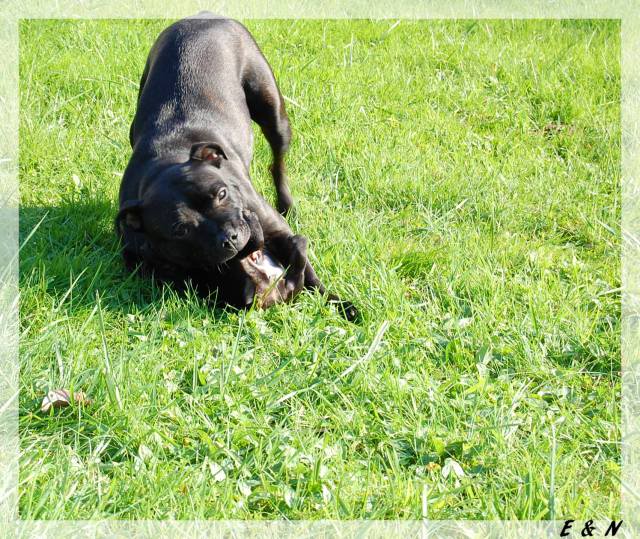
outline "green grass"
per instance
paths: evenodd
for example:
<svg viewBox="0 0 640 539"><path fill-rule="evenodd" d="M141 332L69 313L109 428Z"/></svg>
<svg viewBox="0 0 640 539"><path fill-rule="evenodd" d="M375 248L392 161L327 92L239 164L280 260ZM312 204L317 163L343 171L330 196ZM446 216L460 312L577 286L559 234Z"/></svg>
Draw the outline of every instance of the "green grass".
<svg viewBox="0 0 640 539"><path fill-rule="evenodd" d="M124 273L113 228L119 179L130 154L127 138L139 80L148 49L166 21L26 21L20 28L20 160L22 240L35 230L21 255L20 511L22 519L420 518L426 483L430 519L487 519L612 518L619 513L620 271L620 26L612 21L378 21L247 21L272 66L288 103L294 134L288 164L296 208L291 227L307 236L318 273L331 290L354 301L364 316L360 325L348 324L314 293L264 312L214 311L203 302ZM61 387L85 391L94 403L44 416L37 411L46 390ZM256 186L273 201L267 144L259 137L252 172ZM374 337L389 324L377 345Z"/></svg>

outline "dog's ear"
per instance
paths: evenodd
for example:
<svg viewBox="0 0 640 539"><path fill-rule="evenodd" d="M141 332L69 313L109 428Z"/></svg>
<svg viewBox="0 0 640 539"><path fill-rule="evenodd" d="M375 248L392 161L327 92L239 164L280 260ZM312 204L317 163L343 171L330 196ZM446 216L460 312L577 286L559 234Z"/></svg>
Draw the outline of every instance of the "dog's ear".
<svg viewBox="0 0 640 539"><path fill-rule="evenodd" d="M116 226L119 233L123 234L127 228L137 232L141 232L143 228L142 216L141 212L142 202L141 200L129 200L122 203L121 207L116 219Z"/></svg>
<svg viewBox="0 0 640 539"><path fill-rule="evenodd" d="M189 159L209 162L218 168L220 168L223 159L227 161L227 156L222 148L219 144L211 142L206 142L202 143L197 143L192 146Z"/></svg>

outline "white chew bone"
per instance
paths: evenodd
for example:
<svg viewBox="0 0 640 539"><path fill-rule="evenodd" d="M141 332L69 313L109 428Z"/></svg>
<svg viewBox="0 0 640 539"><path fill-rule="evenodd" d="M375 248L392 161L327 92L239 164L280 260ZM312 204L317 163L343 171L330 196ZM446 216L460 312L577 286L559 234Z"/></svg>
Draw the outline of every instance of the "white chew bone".
<svg viewBox="0 0 640 539"><path fill-rule="evenodd" d="M270 257L268 253L261 251L256 251L249 256L249 259L253 266L266 276L269 281L273 281L279 278L284 272L284 268Z"/></svg>

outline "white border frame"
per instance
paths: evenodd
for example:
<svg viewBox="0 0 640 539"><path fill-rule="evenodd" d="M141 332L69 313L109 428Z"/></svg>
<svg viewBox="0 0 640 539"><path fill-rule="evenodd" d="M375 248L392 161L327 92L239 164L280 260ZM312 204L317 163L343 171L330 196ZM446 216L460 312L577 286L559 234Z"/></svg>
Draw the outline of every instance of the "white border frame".
<svg viewBox="0 0 640 539"><path fill-rule="evenodd" d="M640 537L640 349L640 183L637 176L640 159L640 3L636 0L423 0L398 0L390 2L359 0L343 5L339 1L306 0L296 3L279 0L261 3L257 0L209 2L197 0L175 0L167 7L165 0L22 0L5 0L0 26L0 204L0 535L23 537L241 537L418 537L558 537L564 521L143 521L17 521L18 455L19 445L17 425L18 377L18 189L17 167L18 147L18 20L28 18L180 18L205 9L239 19L297 18L445 19L450 18L511 19L608 18L622 21L622 356L621 430L622 454L621 515L610 516L625 521L617 537ZM595 536L602 536L609 522L596 522ZM575 521L571 536L577 536L583 526Z"/></svg>

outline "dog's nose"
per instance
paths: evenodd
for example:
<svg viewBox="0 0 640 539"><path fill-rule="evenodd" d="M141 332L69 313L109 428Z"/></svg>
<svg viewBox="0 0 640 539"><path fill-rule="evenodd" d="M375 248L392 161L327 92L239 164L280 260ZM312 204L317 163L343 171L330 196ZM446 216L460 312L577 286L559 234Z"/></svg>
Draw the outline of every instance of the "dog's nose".
<svg viewBox="0 0 640 539"><path fill-rule="evenodd" d="M226 249L230 249L234 248L238 237L236 231L228 234L223 233L221 239L221 244L222 248Z"/></svg>

